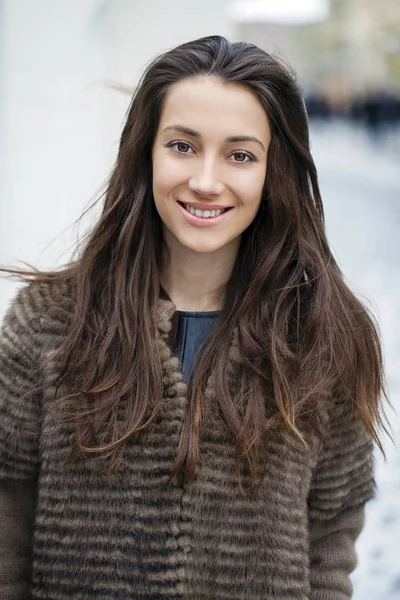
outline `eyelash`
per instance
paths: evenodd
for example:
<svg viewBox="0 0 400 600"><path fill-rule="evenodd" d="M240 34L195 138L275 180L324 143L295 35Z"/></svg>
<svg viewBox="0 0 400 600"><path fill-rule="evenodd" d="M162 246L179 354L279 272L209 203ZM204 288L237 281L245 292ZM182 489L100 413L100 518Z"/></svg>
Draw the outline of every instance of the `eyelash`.
<svg viewBox="0 0 400 600"><path fill-rule="evenodd" d="M246 151L237 151L231 154L231 156L233 156L237 154L242 154L246 156L249 160L245 161L232 161L238 164L248 164L252 162L257 162L257 159L251 154ZM172 149L175 146L182 144L189 147L189 148L193 149L189 143L181 140L178 140L170 142L165 146ZM179 152L176 150L172 150L178 154L183 155L188 153L186 152Z"/></svg>

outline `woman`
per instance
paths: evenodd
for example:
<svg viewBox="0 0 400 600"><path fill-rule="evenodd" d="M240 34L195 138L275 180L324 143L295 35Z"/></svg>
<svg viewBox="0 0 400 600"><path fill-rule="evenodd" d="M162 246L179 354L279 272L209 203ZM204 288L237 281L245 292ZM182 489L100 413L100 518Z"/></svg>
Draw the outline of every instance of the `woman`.
<svg viewBox="0 0 400 600"><path fill-rule="evenodd" d="M376 328L365 309L349 290L327 244L315 165L310 154L306 113L298 83L286 67L254 45L214 36L187 43L160 56L147 68L130 105L116 163L107 187L103 212L78 258L61 271L21 274L33 282L22 288L5 318L0 353L1 460L0 470L2 597L54 599L238 599L345 600L353 595L349 575L356 565L354 543L363 525L365 503L374 496L372 447L382 424L381 399L384 395L381 352Z"/></svg>

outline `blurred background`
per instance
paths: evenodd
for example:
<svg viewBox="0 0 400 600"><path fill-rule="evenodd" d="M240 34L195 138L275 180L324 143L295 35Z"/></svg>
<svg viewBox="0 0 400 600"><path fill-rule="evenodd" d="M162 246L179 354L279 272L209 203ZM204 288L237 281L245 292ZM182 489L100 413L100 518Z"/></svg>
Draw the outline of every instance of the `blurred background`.
<svg viewBox="0 0 400 600"><path fill-rule="evenodd" d="M0 0L0 264L12 265L21 260L44 268L67 262L74 243L98 213L90 211L79 227L72 225L99 194L115 159L121 128L130 97L122 88L132 90L148 61L159 53L184 41L212 34L222 34L233 40L247 40L286 59L295 69L303 88L310 120L311 148L319 174L329 240L350 285L375 314L382 330L389 391L394 410L387 411L397 445L400 437L400 266L400 0L204 0L200 2L181 0ZM400 600L400 455L393 444L385 438L386 462L376 454L378 495L368 506L367 524L357 544L359 565L353 576L355 600ZM0 315L4 312L16 288L16 284L0 278Z"/></svg>

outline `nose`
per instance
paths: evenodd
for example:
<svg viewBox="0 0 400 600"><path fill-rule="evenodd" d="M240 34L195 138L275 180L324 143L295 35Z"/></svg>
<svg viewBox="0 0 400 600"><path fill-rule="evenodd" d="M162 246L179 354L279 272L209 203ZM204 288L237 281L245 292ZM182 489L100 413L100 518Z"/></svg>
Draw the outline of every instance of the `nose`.
<svg viewBox="0 0 400 600"><path fill-rule="evenodd" d="M189 189L198 195L203 197L220 195L224 188L224 184L220 177L218 167L215 160L210 159L208 160L199 161L196 166L196 170L191 177L189 181Z"/></svg>

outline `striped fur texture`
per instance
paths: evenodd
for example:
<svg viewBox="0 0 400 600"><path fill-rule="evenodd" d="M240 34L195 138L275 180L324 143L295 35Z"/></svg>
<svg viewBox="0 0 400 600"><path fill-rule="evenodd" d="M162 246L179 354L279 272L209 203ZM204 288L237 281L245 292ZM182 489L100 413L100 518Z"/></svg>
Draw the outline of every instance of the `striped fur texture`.
<svg viewBox="0 0 400 600"><path fill-rule="evenodd" d="M163 488L175 458L187 399L187 388L167 339L176 307L168 300L160 299L158 328L165 383L164 406L156 421L131 439L124 460L123 477L116 479L93 468L87 459L72 465L67 463L72 437L72 427L58 424L52 406L58 362L44 360L62 342L74 303L67 285L28 285L21 290L4 319L0 348L0 514L8 514L6 525L0 518L0 554L11 568L0 568L0 597L9 600L28 598L47 600L140 600L348 600L353 592L348 575L356 565L354 542L362 527L364 505L374 494L372 444L357 419L338 401L326 410L327 441L308 452L295 451L282 439L270 439L266 459L266 475L256 498L242 496L235 477L233 445L216 410L212 375L204 398L206 417L201 435L200 466L196 481L183 489L176 484ZM11 504L10 487L37 494L32 534L26 534L26 554L8 543L4 531L26 531L26 515L18 510L2 510ZM235 336L231 341L230 369L240 369L240 357ZM23 400L24 393L41 384L48 386L45 392ZM29 571L29 582L21 579Z"/></svg>

